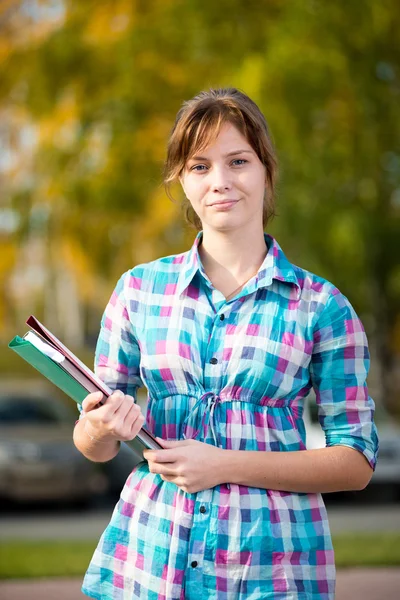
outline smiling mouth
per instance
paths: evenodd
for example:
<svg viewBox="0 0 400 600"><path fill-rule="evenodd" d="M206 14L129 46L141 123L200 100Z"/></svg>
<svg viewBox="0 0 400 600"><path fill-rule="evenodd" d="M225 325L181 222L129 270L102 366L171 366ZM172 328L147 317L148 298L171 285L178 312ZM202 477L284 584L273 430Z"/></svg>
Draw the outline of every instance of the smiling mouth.
<svg viewBox="0 0 400 600"><path fill-rule="evenodd" d="M215 206L226 206L235 204L240 200L225 200L227 201L222 201L213 203L209 205L210 207Z"/></svg>

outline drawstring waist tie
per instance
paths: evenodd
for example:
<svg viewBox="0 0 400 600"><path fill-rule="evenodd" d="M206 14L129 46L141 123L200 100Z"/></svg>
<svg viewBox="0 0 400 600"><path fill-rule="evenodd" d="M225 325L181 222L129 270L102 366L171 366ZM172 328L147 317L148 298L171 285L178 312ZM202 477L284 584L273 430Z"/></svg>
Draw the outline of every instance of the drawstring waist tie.
<svg viewBox="0 0 400 600"><path fill-rule="evenodd" d="M210 391L203 394L196 402L183 423L183 435L184 439L197 439L200 435L205 441L208 435L208 429L209 427L214 441L215 446L220 447L220 434L218 428L218 422L215 418L215 409L220 404L221 400L219 396L213 392ZM202 411L200 426L197 426L198 420L201 413L200 411Z"/></svg>

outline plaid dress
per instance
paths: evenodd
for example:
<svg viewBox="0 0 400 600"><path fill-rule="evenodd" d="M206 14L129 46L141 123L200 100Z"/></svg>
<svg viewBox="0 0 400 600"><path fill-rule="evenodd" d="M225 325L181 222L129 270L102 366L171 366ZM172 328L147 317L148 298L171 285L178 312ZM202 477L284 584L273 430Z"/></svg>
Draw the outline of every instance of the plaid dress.
<svg viewBox="0 0 400 600"><path fill-rule="evenodd" d="M365 384L370 359L363 326L346 298L329 282L290 263L273 237L265 234L268 253L257 274L229 301L212 285L201 264L198 247L203 235L200 231L190 251L138 266L122 275L104 312L95 358L96 372L110 387L135 396L137 387L145 385L148 391L146 427L156 435L169 440L192 438L227 449L277 452L305 450L305 430L302 416L304 399L314 387L321 422L328 446L342 445L357 449L374 469L378 443L373 417L374 405ZM319 493L293 493L226 483L191 495L149 471L147 463L141 463L131 473L91 561L82 586L83 593L100 600L200 600L333 600L335 584L334 554L324 501Z"/></svg>

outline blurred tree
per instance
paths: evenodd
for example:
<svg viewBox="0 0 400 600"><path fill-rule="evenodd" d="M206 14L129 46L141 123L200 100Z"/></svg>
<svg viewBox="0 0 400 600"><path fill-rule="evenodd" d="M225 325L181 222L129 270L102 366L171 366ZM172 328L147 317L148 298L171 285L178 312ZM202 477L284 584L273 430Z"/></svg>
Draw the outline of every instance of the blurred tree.
<svg viewBox="0 0 400 600"><path fill-rule="evenodd" d="M275 38L270 38L266 61L268 67L259 93L267 99L266 111L273 123L283 167L281 214L277 227L285 241L309 268L333 280L350 299L362 315L381 366L380 388L383 400L398 408L400 304L400 142L399 104L400 94L400 49L395 40L400 21L400 6L394 2L379 3L360 1L352 3L289 3L287 13L281 17L286 33L277 28Z"/></svg>
<svg viewBox="0 0 400 600"><path fill-rule="evenodd" d="M13 232L3 233L13 276L13 297L5 290L3 304L20 297L20 312L6 321L10 325L36 303L38 314L46 309L53 322L66 323L65 306L75 311L77 329L97 330L99 314L118 276L133 264L187 249L195 233L184 227L177 207L170 203L160 185L166 140L181 101L210 86L236 85L245 91L263 108L275 137L281 168L278 218L269 226L291 259L331 280L349 297L362 316L382 366L381 385L384 400L393 404L396 392L395 377L400 341L400 226L399 45L400 6L394 0L323 3L319 0L247 0L191 0L167 0L35 1L9 0L0 5L0 111L4 118L0 136L8 148L0 162L0 177L4 181L3 207L19 217ZM36 271L37 291L27 300L22 291L34 264L42 264ZM44 281L51 291L44 297Z"/></svg>

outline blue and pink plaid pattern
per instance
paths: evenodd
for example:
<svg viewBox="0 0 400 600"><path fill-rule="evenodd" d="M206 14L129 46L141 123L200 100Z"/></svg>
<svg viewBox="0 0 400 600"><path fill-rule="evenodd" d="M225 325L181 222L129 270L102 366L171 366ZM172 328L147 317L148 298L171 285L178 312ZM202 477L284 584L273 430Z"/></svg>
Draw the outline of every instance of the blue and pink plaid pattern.
<svg viewBox="0 0 400 600"><path fill-rule="evenodd" d="M200 231L191 250L136 267L121 277L104 313L95 359L96 372L111 388L135 395L137 387L145 385L148 391L146 427L163 439L193 438L228 449L268 451L300 451L307 448L302 413L304 400L313 385L316 393L320 419L328 445L345 445L359 450L374 469L378 443L373 417L374 407L365 383L370 360L363 326L346 298L329 282L289 263L276 241L268 234L264 235L269 251L256 276L229 302L212 285L202 267L198 250L203 235ZM192 495L149 471L146 463L141 463L129 476L110 521L101 538L84 579L83 592L100 600L185 600L258 600L263 597L278 600L333 600L335 579L334 556L326 510L320 494L282 492L227 483Z"/></svg>

